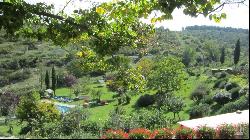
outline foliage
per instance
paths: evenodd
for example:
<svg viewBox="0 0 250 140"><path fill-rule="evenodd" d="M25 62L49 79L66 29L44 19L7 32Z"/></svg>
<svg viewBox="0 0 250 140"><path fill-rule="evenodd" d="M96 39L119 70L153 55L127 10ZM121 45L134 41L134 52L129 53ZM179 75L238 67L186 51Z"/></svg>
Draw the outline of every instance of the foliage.
<svg viewBox="0 0 250 140"><path fill-rule="evenodd" d="M191 119L201 118L209 115L210 113L210 106L207 104L199 104L201 105L197 105L193 106L189 112L190 118Z"/></svg>
<svg viewBox="0 0 250 140"><path fill-rule="evenodd" d="M154 97L155 99L154 95L145 94L145 95L140 96L136 103L137 106L140 107L146 107L155 103L155 101Z"/></svg>
<svg viewBox="0 0 250 140"><path fill-rule="evenodd" d="M219 72L214 75L219 79L226 78L228 74L229 73L222 71L224 72Z"/></svg>
<svg viewBox="0 0 250 140"><path fill-rule="evenodd" d="M193 139L194 137L194 131L192 129L183 127L180 127L175 130L175 135L176 139Z"/></svg>
<svg viewBox="0 0 250 140"><path fill-rule="evenodd" d="M202 98L200 102L203 104L209 104L209 105L213 104L214 100L213 101L213 96L211 95L207 95L203 97L203 100Z"/></svg>
<svg viewBox="0 0 250 140"><path fill-rule="evenodd" d="M143 58L139 60L136 64L137 67L141 67L141 72L143 76L147 78L151 71L154 65L154 61L148 58Z"/></svg>
<svg viewBox="0 0 250 140"><path fill-rule="evenodd" d="M214 139L216 136L216 130L213 128L205 126L200 126L197 131L197 135L196 133L197 138L202 139Z"/></svg>
<svg viewBox="0 0 250 140"><path fill-rule="evenodd" d="M236 88L240 86L236 83L234 82L230 83L232 82L228 82L225 86L225 89L228 91L234 88Z"/></svg>
<svg viewBox="0 0 250 140"><path fill-rule="evenodd" d="M183 53L182 58L182 62L187 68L189 66L192 61L194 57L194 51L191 49L190 48L186 48Z"/></svg>
<svg viewBox="0 0 250 140"><path fill-rule="evenodd" d="M98 122L90 121L86 120L86 121L81 122L81 129L86 132L93 134L98 135L101 130L101 128L100 124L96 123Z"/></svg>
<svg viewBox="0 0 250 140"><path fill-rule="evenodd" d="M239 92L241 88L239 87L235 87L237 88L233 88L229 91L231 94L231 98L234 100L240 97Z"/></svg>
<svg viewBox="0 0 250 140"><path fill-rule="evenodd" d="M55 95L57 82L56 79L57 81L56 77L56 73L54 65L52 68L52 75L51 80L52 78L51 82L52 80L52 86L51 87L54 92Z"/></svg>
<svg viewBox="0 0 250 140"><path fill-rule="evenodd" d="M8 80L8 82L12 83L16 83L21 81L25 81L23 80L30 78L31 73L29 69L21 69L23 70L19 70L15 72L10 74L10 75L7 76Z"/></svg>
<svg viewBox="0 0 250 140"><path fill-rule="evenodd" d="M182 82L184 79L184 74L185 74L183 70L184 68L184 66L178 59L174 58L165 58L161 60L160 60L158 64L154 67L152 72L149 77L148 82L149 80L149 86L154 89L156 89L162 91L168 91L166 92L178 90L182 84Z"/></svg>
<svg viewBox="0 0 250 140"><path fill-rule="evenodd" d="M45 81L46 89L49 89L50 87L50 79L49 72L50 71L46 70Z"/></svg>
<svg viewBox="0 0 250 140"><path fill-rule="evenodd" d="M182 98L178 97L169 97L171 98L167 98L166 105L164 106L168 109L167 110L174 113L174 117L175 119L175 114L177 114L180 120L179 113L179 112L183 110L186 105L185 104Z"/></svg>
<svg viewBox="0 0 250 140"><path fill-rule="evenodd" d="M226 113L234 112L238 110L242 110L250 108L249 107L249 102L248 97L242 96L242 97L234 102L230 102L226 104L221 108L217 111L217 114L221 114Z"/></svg>
<svg viewBox="0 0 250 140"><path fill-rule="evenodd" d="M142 128L135 128L137 129L133 129L129 131L129 138L132 139L149 139L151 134L150 130L149 130Z"/></svg>
<svg viewBox="0 0 250 140"><path fill-rule="evenodd" d="M236 44L235 47L236 45L234 52L234 62L235 66L239 61L240 55L240 40L238 39Z"/></svg>
<svg viewBox="0 0 250 140"><path fill-rule="evenodd" d="M229 93L222 93L218 92L220 93L216 93L213 98L214 101L221 105L225 105L224 104L229 102L231 99L231 94Z"/></svg>
<svg viewBox="0 0 250 140"><path fill-rule="evenodd" d="M37 108L37 104L40 98L40 97L39 93L34 92L32 93L28 93L25 95L21 96L16 112L16 114L17 118L21 120L22 123L22 121L26 121L30 123L31 123L31 122L33 118L37 118L37 113L36 115Z"/></svg>
<svg viewBox="0 0 250 140"><path fill-rule="evenodd" d="M104 139L128 139L128 134L124 132L121 130L115 130L109 129L111 130L106 131L105 135L100 138Z"/></svg>
<svg viewBox="0 0 250 140"><path fill-rule="evenodd" d="M165 128L161 128L163 129L154 130L152 134L151 133L151 138L154 139L172 139L173 135L174 135L172 130Z"/></svg>
<svg viewBox="0 0 250 140"><path fill-rule="evenodd" d="M221 79L217 79L219 80L215 81L213 88L224 88L224 84L225 86L226 84L227 79L223 78Z"/></svg>
<svg viewBox="0 0 250 140"><path fill-rule="evenodd" d="M221 64L223 64L225 61L225 50L224 46L221 50L221 54L220 59Z"/></svg>
<svg viewBox="0 0 250 140"><path fill-rule="evenodd" d="M192 100L199 101L205 97L205 96L209 94L209 91L205 85L199 85L191 94L191 98Z"/></svg>
<svg viewBox="0 0 250 140"><path fill-rule="evenodd" d="M219 138L224 139L233 139L235 135L236 131L235 127L229 124L223 124L217 127L219 128L217 128L218 132Z"/></svg>
<svg viewBox="0 0 250 140"><path fill-rule="evenodd" d="M0 95L0 107L1 115L6 116L10 114L12 111L13 113L16 107L19 102L19 96L11 92L5 92L1 94Z"/></svg>
<svg viewBox="0 0 250 140"><path fill-rule="evenodd" d="M77 83L77 78L73 75L69 74L70 75L66 75L64 78L65 85L68 87L72 87L73 85Z"/></svg>

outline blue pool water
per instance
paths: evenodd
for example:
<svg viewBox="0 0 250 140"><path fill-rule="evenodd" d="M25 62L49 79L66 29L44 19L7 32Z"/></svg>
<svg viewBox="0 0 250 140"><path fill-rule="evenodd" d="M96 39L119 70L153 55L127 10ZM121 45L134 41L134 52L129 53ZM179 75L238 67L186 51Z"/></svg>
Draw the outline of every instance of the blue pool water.
<svg viewBox="0 0 250 140"><path fill-rule="evenodd" d="M70 107L58 105L56 105L57 109L62 113L65 113L69 111L70 109Z"/></svg>

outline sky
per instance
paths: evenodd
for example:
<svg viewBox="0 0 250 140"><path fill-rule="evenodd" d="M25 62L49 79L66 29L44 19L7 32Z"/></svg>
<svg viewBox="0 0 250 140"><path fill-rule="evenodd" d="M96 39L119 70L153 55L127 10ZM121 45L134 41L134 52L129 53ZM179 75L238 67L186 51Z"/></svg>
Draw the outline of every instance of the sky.
<svg viewBox="0 0 250 140"><path fill-rule="evenodd" d="M170 20L164 21L160 23L158 22L155 27L159 27L162 26L169 29L173 31L178 31L182 30L183 27L197 25L201 25L227 27L249 29L249 0L248 0L244 3L247 5L226 5L221 12L223 12L227 14L227 18L222 20L220 23L216 23L213 21L209 20L209 17L205 17L201 15L195 18L193 18L189 16L183 14L183 9L175 9L173 13L172 12L173 18L174 19ZM71 13L74 9L81 8L85 9L91 7L91 2L100 2L111 1L109 0L72 0L72 2L64 9L68 12L66 13ZM56 11L60 11L64 7L68 0L25 0L25 1L33 4L39 2L44 2L50 4L54 4L56 9ZM143 20L144 22L148 23L151 21L149 20Z"/></svg>

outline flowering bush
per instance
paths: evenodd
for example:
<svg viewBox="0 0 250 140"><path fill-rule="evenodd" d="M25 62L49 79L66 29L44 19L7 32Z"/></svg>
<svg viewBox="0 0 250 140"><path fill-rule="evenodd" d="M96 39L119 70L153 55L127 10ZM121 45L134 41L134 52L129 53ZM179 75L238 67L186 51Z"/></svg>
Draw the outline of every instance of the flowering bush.
<svg viewBox="0 0 250 140"><path fill-rule="evenodd" d="M164 129L156 130L154 131L151 136L152 139L172 139L173 135L173 134L172 130L166 128L162 128Z"/></svg>
<svg viewBox="0 0 250 140"><path fill-rule="evenodd" d="M132 139L149 139L151 135L151 134L150 130L149 130L142 128L138 128L130 130L129 134L129 138Z"/></svg>
<svg viewBox="0 0 250 140"><path fill-rule="evenodd" d="M102 136L102 139L128 139L128 134L124 132L121 130L108 130L104 136Z"/></svg>
<svg viewBox="0 0 250 140"><path fill-rule="evenodd" d="M225 124L218 126L217 131L219 138L224 139L230 139L234 138L234 137L236 133L236 128L232 125L228 124Z"/></svg>
<svg viewBox="0 0 250 140"><path fill-rule="evenodd" d="M202 139L214 139L216 135L216 133L215 129L205 126L200 126L202 127L199 127L196 134L197 138Z"/></svg>
<svg viewBox="0 0 250 140"><path fill-rule="evenodd" d="M194 131L192 129L188 128L181 127L179 128L175 131L176 140L177 139L193 139L194 135Z"/></svg>

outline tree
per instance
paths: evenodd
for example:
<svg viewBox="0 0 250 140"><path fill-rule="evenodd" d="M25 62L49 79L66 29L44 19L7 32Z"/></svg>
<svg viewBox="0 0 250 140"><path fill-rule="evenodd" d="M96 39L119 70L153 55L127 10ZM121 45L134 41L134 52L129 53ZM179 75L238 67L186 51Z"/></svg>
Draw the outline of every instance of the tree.
<svg viewBox="0 0 250 140"><path fill-rule="evenodd" d="M64 77L64 81L67 87L71 87L75 84L77 83L77 78L73 75L70 74Z"/></svg>
<svg viewBox="0 0 250 140"><path fill-rule="evenodd" d="M234 64L237 65L238 61L239 63L240 53L240 39L238 39L236 45L234 52Z"/></svg>
<svg viewBox="0 0 250 140"><path fill-rule="evenodd" d="M57 79L55 69L53 65L52 70L52 89L54 92L54 97L55 95L56 87L57 83Z"/></svg>
<svg viewBox="0 0 250 140"><path fill-rule="evenodd" d="M4 93L0 95L0 112L1 110L0 114L4 116L10 115L9 114L13 111L14 111L19 101L19 96L11 92L4 92Z"/></svg>
<svg viewBox="0 0 250 140"><path fill-rule="evenodd" d="M116 52L121 48L126 46L137 47L146 46L144 45L147 41L146 36L151 32L153 28L147 25L142 23L139 19L143 17L147 18L153 11L158 10L162 12L162 16L152 18L150 22L154 23L160 20L169 19L173 19L172 14L174 9L182 7L184 14L196 17L201 14L215 20L218 23L222 18L226 18L226 14L222 13L218 15L212 13L228 4L235 4L244 3L246 0L237 0L227 1L213 0L209 1L199 0L173 1L164 0L144 1L135 0L121 1L105 2L90 9L86 10L81 9L75 10L71 16L64 14L64 9L57 14L53 13L54 9L54 6L43 3L32 4L22 1L15 0L11 1L3 0L5 1L0 2L2 13L0 17L0 25L5 30L8 37L14 37L22 34L25 37L31 37L39 39L39 40L46 39L52 40L56 45L65 45L71 42L84 41L90 38L93 42L92 46L98 54L107 55L111 55ZM33 25L37 25L35 29Z"/></svg>
<svg viewBox="0 0 250 140"><path fill-rule="evenodd" d="M146 79L147 78L151 71L153 67L154 63L154 61L148 58L143 58L139 60L136 64L137 67L141 67L142 69L141 74L142 72L143 77L144 75Z"/></svg>
<svg viewBox="0 0 250 140"><path fill-rule="evenodd" d="M185 49L185 51L183 53L182 58L182 62L187 68L189 66L192 61L194 55L194 51L193 51L189 48Z"/></svg>
<svg viewBox="0 0 250 140"><path fill-rule="evenodd" d="M50 78L48 70L46 70L45 81L46 89L49 89L50 87Z"/></svg>
<svg viewBox="0 0 250 140"><path fill-rule="evenodd" d="M159 63L153 68L152 72L149 77L148 81L149 83L149 87L160 91L161 92L165 91L166 92L171 92L179 89L183 82L185 73L184 70L184 65L178 59L171 57L169 58L164 58L161 60L159 60Z"/></svg>
<svg viewBox="0 0 250 140"><path fill-rule="evenodd" d="M223 64L225 60L225 50L224 46L221 50L221 54L220 59L221 64Z"/></svg>

